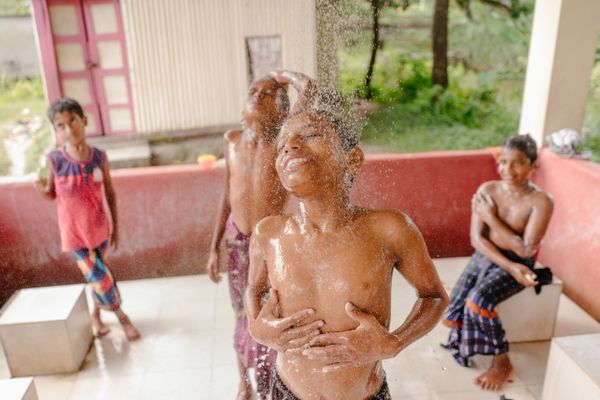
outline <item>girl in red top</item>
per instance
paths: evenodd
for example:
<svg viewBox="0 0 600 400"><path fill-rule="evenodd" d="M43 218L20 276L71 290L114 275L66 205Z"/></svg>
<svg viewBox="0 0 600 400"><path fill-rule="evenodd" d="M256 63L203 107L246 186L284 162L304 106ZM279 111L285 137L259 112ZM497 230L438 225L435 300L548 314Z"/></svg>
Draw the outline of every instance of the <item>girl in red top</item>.
<svg viewBox="0 0 600 400"><path fill-rule="evenodd" d="M110 310L116 313L128 340L137 340L141 336L121 308L121 297L110 269L106 266L106 252L109 242L115 250L118 245L119 235L115 192L112 185L108 161L104 152L87 144L85 138L85 130L87 120L79 103L69 98L62 98L53 103L48 110L48 116L60 140L66 145L48 154L50 165L46 179L42 178L36 184L37 188L47 199L57 199L58 220L63 252L74 252L78 265L91 287L95 305L92 320L97 336L105 336L110 330L100 319L100 309ZM104 199L109 207L113 224L112 233L104 205Z"/></svg>

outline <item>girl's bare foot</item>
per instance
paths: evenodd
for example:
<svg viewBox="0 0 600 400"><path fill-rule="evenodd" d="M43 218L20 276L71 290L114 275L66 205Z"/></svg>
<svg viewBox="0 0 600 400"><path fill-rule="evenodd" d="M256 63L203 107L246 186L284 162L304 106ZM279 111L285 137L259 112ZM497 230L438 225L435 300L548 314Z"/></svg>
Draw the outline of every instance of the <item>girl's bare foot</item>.
<svg viewBox="0 0 600 400"><path fill-rule="evenodd" d="M499 356L495 356L491 366L487 371L475 379L475 384L480 386L483 390L491 390L495 391L499 390L511 379L514 369L507 355L505 354Z"/></svg>
<svg viewBox="0 0 600 400"><path fill-rule="evenodd" d="M141 335L138 330L134 327L132 323L128 320L127 322L121 322L126 337L129 341L133 341L137 340L141 338Z"/></svg>
<svg viewBox="0 0 600 400"><path fill-rule="evenodd" d="M115 312L127 338L130 341L134 341L140 339L141 335L131 322L126 314L119 308Z"/></svg>
<svg viewBox="0 0 600 400"><path fill-rule="evenodd" d="M110 332L110 328L104 324L100 317L100 309L96 307L93 312L91 317L92 323L94 329L94 333L96 337L101 338L108 334Z"/></svg>

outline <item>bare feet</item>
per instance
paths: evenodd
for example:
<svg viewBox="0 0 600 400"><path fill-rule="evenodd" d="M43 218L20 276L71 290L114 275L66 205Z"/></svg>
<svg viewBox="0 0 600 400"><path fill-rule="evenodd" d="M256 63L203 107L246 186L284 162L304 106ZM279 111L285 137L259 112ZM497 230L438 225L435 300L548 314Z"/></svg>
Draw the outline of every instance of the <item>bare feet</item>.
<svg viewBox="0 0 600 400"><path fill-rule="evenodd" d="M91 320L92 318L92 324L94 329L94 333L96 337L101 338L108 334L110 332L110 328L104 324L101 320L99 316L95 315L92 315Z"/></svg>
<svg viewBox="0 0 600 400"><path fill-rule="evenodd" d="M250 382L247 376L241 376L239 388L236 400L252 400L253 398L253 390Z"/></svg>
<svg viewBox="0 0 600 400"><path fill-rule="evenodd" d="M133 341L137 340L141 338L141 335L137 329L129 321L121 324L125 333L126 337L129 341Z"/></svg>
<svg viewBox="0 0 600 400"><path fill-rule="evenodd" d="M141 338L141 334L139 332L131 322L126 314L119 308L115 312L127 338L129 341L133 341L137 340Z"/></svg>
<svg viewBox="0 0 600 400"><path fill-rule="evenodd" d="M92 324L94 329L94 333L96 337L100 338L106 335L110 332L110 328L104 324L100 317L100 309L97 307L95 307L91 316Z"/></svg>
<svg viewBox="0 0 600 400"><path fill-rule="evenodd" d="M495 356L491 366L487 371L475 379L475 384L480 386L483 390L491 390L496 391L501 389L503 385L507 383L511 379L514 369L507 355L505 354L499 356Z"/></svg>

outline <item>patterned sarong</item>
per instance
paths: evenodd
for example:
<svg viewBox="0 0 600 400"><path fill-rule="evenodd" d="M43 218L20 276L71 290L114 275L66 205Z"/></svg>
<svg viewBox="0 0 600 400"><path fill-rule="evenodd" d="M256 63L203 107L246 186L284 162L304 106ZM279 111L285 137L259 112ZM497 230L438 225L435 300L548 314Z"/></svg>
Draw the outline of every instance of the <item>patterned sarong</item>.
<svg viewBox="0 0 600 400"><path fill-rule="evenodd" d="M276 358L276 352L257 342L252 338L248 330L248 323L244 308L244 295L248 285L249 259L249 247L250 237L243 234L235 225L230 215L226 225L225 242L227 250L227 267L229 286L232 305L235 314L236 322L234 334L234 346L239 358L246 368L255 368L257 390L261 399L267 397L271 387L273 366Z"/></svg>
<svg viewBox="0 0 600 400"><path fill-rule="evenodd" d="M282 380L277 372L275 372L273 382L273 390L271 400L300 400L285 384ZM370 400L390 400L392 399L386 379L385 378L380 389L375 395L370 398Z"/></svg>
<svg viewBox="0 0 600 400"><path fill-rule="evenodd" d="M106 252L108 245L108 241L104 241L99 247L91 250L86 248L79 249L74 251L78 266L92 290L92 296L96 305L100 308L113 311L119 308L121 304L121 297L115 281L111 272L106 263Z"/></svg>
<svg viewBox="0 0 600 400"><path fill-rule="evenodd" d="M505 333L495 308L498 304L524 289L510 274L476 251L452 291L450 298L450 305L444 315L443 323L451 328L448 343L442 347L455 351L453 355L457 362L465 367L470 365L470 357L476 354L489 355L499 355L508 352L508 343L505 339ZM503 251L504 256L512 261L520 263L533 270L535 261L533 257L526 260L521 259L514 252Z"/></svg>

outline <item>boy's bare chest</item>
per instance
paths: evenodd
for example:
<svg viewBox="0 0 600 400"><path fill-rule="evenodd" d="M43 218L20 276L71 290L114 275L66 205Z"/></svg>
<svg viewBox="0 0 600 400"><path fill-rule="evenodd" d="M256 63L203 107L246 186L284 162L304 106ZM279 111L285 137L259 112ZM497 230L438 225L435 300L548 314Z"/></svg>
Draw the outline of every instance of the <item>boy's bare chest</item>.
<svg viewBox="0 0 600 400"><path fill-rule="evenodd" d="M313 295L326 294L346 297L351 294L369 293L384 284L392 269L393 262L382 248L364 238L354 237L341 237L336 240L282 240L278 243L273 243L268 257L270 266L269 273L272 283L276 282L298 295Z"/></svg>
<svg viewBox="0 0 600 400"><path fill-rule="evenodd" d="M499 199L495 199L497 206L497 213L498 217L514 230L522 233L530 217L532 209L532 205L529 198L522 196L519 197L515 196L499 196Z"/></svg>

